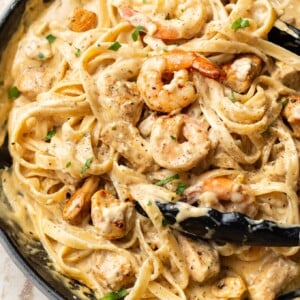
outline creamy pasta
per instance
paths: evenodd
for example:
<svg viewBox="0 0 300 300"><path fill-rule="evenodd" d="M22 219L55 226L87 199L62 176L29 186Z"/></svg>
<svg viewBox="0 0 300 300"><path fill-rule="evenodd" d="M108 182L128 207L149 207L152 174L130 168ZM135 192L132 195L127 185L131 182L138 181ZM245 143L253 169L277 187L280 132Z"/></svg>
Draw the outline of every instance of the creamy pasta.
<svg viewBox="0 0 300 300"><path fill-rule="evenodd" d="M145 0L55 0L44 3L38 0L29 0L20 27L3 55L1 72L0 107L1 142L9 133L9 147L13 160L13 167L2 174L3 186L12 207L20 219L29 219L36 236L42 243L58 271L88 286L100 298L109 293L124 299L237 299L270 300L299 284L299 247L265 247L238 245L210 240L193 240L170 228L154 201L172 202L183 201L204 208L215 208L222 212L239 212L255 219L265 219L287 224L299 224L299 206L298 202L300 134L300 57L268 41L268 33L287 5L287 1L251 0L224 1L218 0L155 1ZM148 217L136 212L136 202L142 207Z"/></svg>

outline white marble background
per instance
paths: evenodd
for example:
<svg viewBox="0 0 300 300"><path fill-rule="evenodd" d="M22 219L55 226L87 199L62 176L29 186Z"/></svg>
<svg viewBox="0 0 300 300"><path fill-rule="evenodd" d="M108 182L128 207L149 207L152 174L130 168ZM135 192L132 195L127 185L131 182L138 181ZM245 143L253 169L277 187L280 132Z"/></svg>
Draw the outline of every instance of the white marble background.
<svg viewBox="0 0 300 300"><path fill-rule="evenodd" d="M0 300L47 300L48 298L41 293L32 283L17 267L8 255L0 243L0 246ZM0 19L6 7L10 4L11 0L0 0Z"/></svg>
<svg viewBox="0 0 300 300"><path fill-rule="evenodd" d="M0 245L0 298L2 300L47 300L48 298L41 293L32 283L17 267L5 251L5 249Z"/></svg>

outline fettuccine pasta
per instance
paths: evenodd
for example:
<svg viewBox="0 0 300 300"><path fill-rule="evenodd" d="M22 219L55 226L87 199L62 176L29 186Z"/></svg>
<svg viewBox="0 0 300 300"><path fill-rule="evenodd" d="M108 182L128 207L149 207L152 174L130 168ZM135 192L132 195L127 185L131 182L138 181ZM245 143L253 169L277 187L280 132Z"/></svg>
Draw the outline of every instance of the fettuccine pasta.
<svg viewBox="0 0 300 300"><path fill-rule="evenodd" d="M42 243L58 271L90 288L98 298L110 293L125 299L206 299L274 299L281 293L299 285L299 247L257 247L203 240L193 240L170 228L155 201L172 202L185 201L196 206L214 208L224 212L239 212L255 219L267 219L286 224L299 224L299 202L298 198L300 133L300 57L268 41L267 35L286 5L286 1L252 0L178 0L174 1L126 0L56 0L44 3L37 0L29 0L20 27L3 56L1 73L0 104L1 145L8 130L9 147L13 160L13 168L2 173L3 185L8 197L14 188L19 192L8 198L19 219L29 218L36 236ZM148 217L136 212L136 202L142 207Z"/></svg>

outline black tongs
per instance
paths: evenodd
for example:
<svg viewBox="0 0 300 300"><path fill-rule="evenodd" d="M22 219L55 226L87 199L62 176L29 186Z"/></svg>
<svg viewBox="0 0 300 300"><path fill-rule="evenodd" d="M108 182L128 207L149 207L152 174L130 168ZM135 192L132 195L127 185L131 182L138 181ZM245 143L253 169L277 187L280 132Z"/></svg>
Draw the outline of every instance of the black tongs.
<svg viewBox="0 0 300 300"><path fill-rule="evenodd" d="M235 212L221 212L215 209L211 208L196 207L182 201L174 202L162 202L158 200L156 204L165 218L165 222L172 228L189 236L194 239L201 239L214 240L220 242L229 242L243 245L260 246L283 247L300 246L300 226L296 225L287 225L268 220L255 220L241 213ZM137 211L146 216L146 214L137 202L136 207Z"/></svg>
<svg viewBox="0 0 300 300"><path fill-rule="evenodd" d="M5 140L3 144L0 148L0 169L2 169L6 167L10 167L12 164L12 158L9 152L8 145L8 135L6 135Z"/></svg>
<svg viewBox="0 0 300 300"><path fill-rule="evenodd" d="M275 44L276 44L298 55L300 55L300 29L299 29L288 23L284 22L280 20L277 20L275 24L272 28L268 35L268 40Z"/></svg>

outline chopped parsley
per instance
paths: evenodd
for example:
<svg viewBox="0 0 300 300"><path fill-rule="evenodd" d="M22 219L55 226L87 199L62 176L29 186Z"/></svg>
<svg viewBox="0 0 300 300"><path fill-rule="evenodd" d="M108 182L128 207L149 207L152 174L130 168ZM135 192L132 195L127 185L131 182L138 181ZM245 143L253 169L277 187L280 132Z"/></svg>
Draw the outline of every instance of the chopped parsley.
<svg viewBox="0 0 300 300"><path fill-rule="evenodd" d="M80 48L76 48L75 46L75 55L76 57L80 57L81 53L81 49Z"/></svg>
<svg viewBox="0 0 300 300"><path fill-rule="evenodd" d="M230 100L234 103L237 101L235 95L234 91L232 90L231 89Z"/></svg>
<svg viewBox="0 0 300 300"><path fill-rule="evenodd" d="M147 204L147 206L151 206L152 205L152 201L149 200Z"/></svg>
<svg viewBox="0 0 300 300"><path fill-rule="evenodd" d="M122 45L117 41L113 43L107 48L110 50L117 51Z"/></svg>
<svg viewBox="0 0 300 300"><path fill-rule="evenodd" d="M286 98L282 100L281 103L281 104L283 108L288 104L289 100L289 98Z"/></svg>
<svg viewBox="0 0 300 300"><path fill-rule="evenodd" d="M119 300L124 298L128 293L128 291L124 288L120 289L119 291L115 292L111 292L107 294L103 297L98 300Z"/></svg>
<svg viewBox="0 0 300 300"><path fill-rule="evenodd" d="M162 220L162 226L165 227L166 227L168 223L166 219L164 217Z"/></svg>
<svg viewBox="0 0 300 300"><path fill-rule="evenodd" d="M19 97L21 93L20 92L16 86L13 86L9 88L7 94L8 92L8 98L11 100L13 100Z"/></svg>
<svg viewBox="0 0 300 300"><path fill-rule="evenodd" d="M82 167L80 172L81 174L85 173L90 166L92 162L93 158L89 158L89 160L88 158Z"/></svg>
<svg viewBox="0 0 300 300"><path fill-rule="evenodd" d="M140 33L141 32L145 31L145 28L143 26L139 25L135 28L135 29L131 36L133 41L137 41L138 37L139 37Z"/></svg>
<svg viewBox="0 0 300 300"><path fill-rule="evenodd" d="M46 142L50 142L53 137L54 137L56 133L56 129L57 128L53 127L52 130L48 131L46 136L45 139Z"/></svg>
<svg viewBox="0 0 300 300"><path fill-rule="evenodd" d="M66 164L66 168L69 168L71 165L71 161L68 161Z"/></svg>
<svg viewBox="0 0 300 300"><path fill-rule="evenodd" d="M175 191L176 194L178 195L182 195L187 188L187 185L185 183L181 182L180 182L177 187Z"/></svg>
<svg viewBox="0 0 300 300"><path fill-rule="evenodd" d="M170 137L172 140L176 141L176 137L172 135L170 135Z"/></svg>
<svg viewBox="0 0 300 300"><path fill-rule="evenodd" d="M169 13L168 13L165 18L165 20L170 20L171 18Z"/></svg>
<svg viewBox="0 0 300 300"><path fill-rule="evenodd" d="M50 44L54 42L56 39L56 37L51 34L50 34L46 36L46 38Z"/></svg>
<svg viewBox="0 0 300 300"><path fill-rule="evenodd" d="M46 59L45 55L41 52L39 52L38 55L37 55L40 60L45 60Z"/></svg>
<svg viewBox="0 0 300 300"><path fill-rule="evenodd" d="M240 17L241 18L239 18L232 23L231 29L234 29L232 30L237 31L239 29L246 28L244 27L249 27L250 25L250 24L249 20L245 19L244 19Z"/></svg>
<svg viewBox="0 0 300 300"><path fill-rule="evenodd" d="M177 179L179 179L179 174L176 174L171 176L161 180L155 183L155 185L162 186L168 183Z"/></svg>

